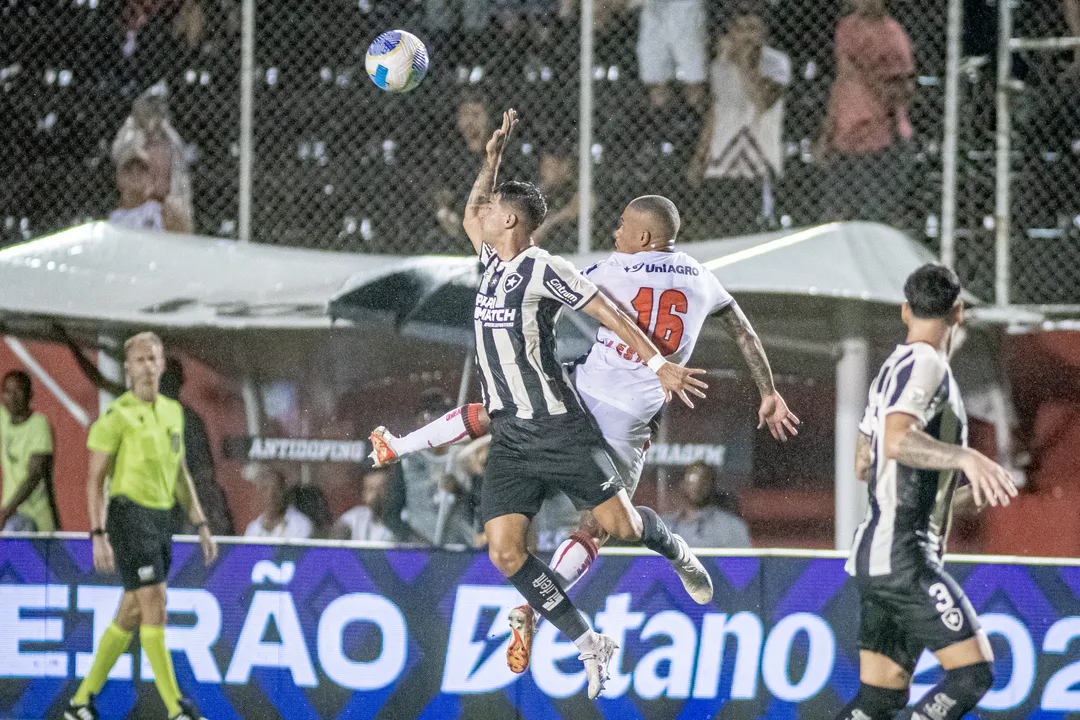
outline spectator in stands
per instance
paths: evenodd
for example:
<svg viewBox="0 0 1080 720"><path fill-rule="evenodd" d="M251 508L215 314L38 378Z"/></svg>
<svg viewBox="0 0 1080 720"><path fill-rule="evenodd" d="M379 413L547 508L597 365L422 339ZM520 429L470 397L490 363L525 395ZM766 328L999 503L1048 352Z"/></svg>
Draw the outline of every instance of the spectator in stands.
<svg viewBox="0 0 1080 720"><path fill-rule="evenodd" d="M686 467L679 489L687 505L683 509L663 519L672 532L681 535L691 547L750 547L750 539L747 524L736 514L730 495L719 493L711 467L701 460Z"/></svg>
<svg viewBox="0 0 1080 720"><path fill-rule="evenodd" d="M389 473L386 469L374 469L365 474L361 481L361 503L343 514L333 529L331 536L336 539L359 541L376 541L391 542L395 541L395 536L384 522L384 512L386 508Z"/></svg>
<svg viewBox="0 0 1080 720"><path fill-rule="evenodd" d="M563 253L572 251L577 247L580 204L577 186L577 155L576 142L567 138L548 142L540 153L540 186L550 209L543 224L533 234L533 240L550 252Z"/></svg>
<svg viewBox="0 0 1080 720"><path fill-rule="evenodd" d="M146 154L139 152L123 160L117 171L117 183L120 195L119 206L109 215L109 221L120 226L138 230L188 233L192 232L191 224L176 199L171 197L165 199L164 203L152 199L152 184L148 160Z"/></svg>
<svg viewBox="0 0 1080 720"><path fill-rule="evenodd" d="M782 169L783 155L782 132L784 117L784 95L791 81L791 61L785 53L766 45L767 34L764 22L758 14L747 12L732 17L727 33L719 37L716 57L710 68L711 109L704 124L696 152L688 170L691 187L700 187L704 180L704 191L699 195L699 214L719 223L703 230L708 234L730 235L753 232L759 221L773 215L772 188ZM704 208L719 208L718 212L700 212Z"/></svg>
<svg viewBox="0 0 1080 720"><path fill-rule="evenodd" d="M672 84L681 84L688 106L701 110L705 98L708 60L707 39L707 14L704 0L644 0L641 9L637 49L640 79L648 88L651 106L655 109L667 108L672 100Z"/></svg>
<svg viewBox="0 0 1080 720"><path fill-rule="evenodd" d="M47 417L31 410L32 386L31 377L20 369L6 373L0 386L0 481L2 485L2 502L0 506L0 531L52 531L59 528L52 483L53 453L53 436Z"/></svg>
<svg viewBox="0 0 1080 720"><path fill-rule="evenodd" d="M442 543L473 546L475 537L473 519L475 499L466 474L462 472L452 473L456 465L452 460L462 451L458 446L414 453L402 459L401 464L406 493L404 518L414 533L430 544L435 542L440 508L443 503L449 504ZM439 389L433 388L421 393L421 410L417 419L417 426L423 426L442 416L454 407L452 400Z"/></svg>
<svg viewBox="0 0 1080 720"><path fill-rule="evenodd" d="M190 177L184 144L169 120L166 92L161 84L149 89L134 101L131 113L119 130L112 146L112 157L117 168L123 168L130 158L140 157L146 160L150 177L150 188L149 199L165 205L173 205L184 219L185 227L191 227L192 221Z"/></svg>
<svg viewBox="0 0 1080 720"><path fill-rule="evenodd" d="M181 403L184 419L184 440L185 460L191 473L199 500L212 535L234 535L234 523L224 490L216 480L213 454L205 422L199 414L179 398L185 380L183 364L179 358L168 357L160 385L160 394Z"/></svg>
<svg viewBox="0 0 1080 720"><path fill-rule="evenodd" d="M887 12L885 0L856 0L854 12L840 20L835 37L836 77L831 91L824 127L818 144L819 154L830 169L826 192L826 207L832 219L856 219L899 223L911 173L913 126L908 116L915 85L915 73L912 44L906 32Z"/></svg>
<svg viewBox="0 0 1080 720"><path fill-rule="evenodd" d="M254 471L254 479L263 509L262 514L248 525L244 537L257 538L274 538L307 539L312 537L315 529L311 519L290 503L290 495L285 475L279 468L267 465L257 465Z"/></svg>
<svg viewBox="0 0 1080 720"><path fill-rule="evenodd" d="M310 537L314 539L325 539L329 537L334 523L333 515L330 510L329 503L325 494L319 486L312 484L295 485L289 492L289 504L308 517L312 524L312 532Z"/></svg>

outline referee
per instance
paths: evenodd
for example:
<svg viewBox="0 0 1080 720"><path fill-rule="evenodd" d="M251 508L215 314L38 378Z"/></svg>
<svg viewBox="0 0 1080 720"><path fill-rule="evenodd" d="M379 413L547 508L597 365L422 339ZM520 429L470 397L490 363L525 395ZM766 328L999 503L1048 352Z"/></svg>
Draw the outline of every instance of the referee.
<svg viewBox="0 0 1080 720"><path fill-rule="evenodd" d="M198 529L205 562L210 565L218 555L183 456L183 412L179 403L159 394L159 385L165 366L163 344L155 334L144 331L125 343L125 368L131 390L115 400L90 428L88 442L90 458L87 492L95 568L102 573L118 569L125 590L117 614L101 638L90 672L80 685L65 714L65 720L98 720L93 697L102 688L113 665L128 646L133 632L138 626L141 646L153 669L156 686L171 720L202 720L193 703L181 697L163 632L166 620L166 583L171 561L172 508L178 498L188 510L190 520ZM105 477L110 477L107 520L104 499Z"/></svg>

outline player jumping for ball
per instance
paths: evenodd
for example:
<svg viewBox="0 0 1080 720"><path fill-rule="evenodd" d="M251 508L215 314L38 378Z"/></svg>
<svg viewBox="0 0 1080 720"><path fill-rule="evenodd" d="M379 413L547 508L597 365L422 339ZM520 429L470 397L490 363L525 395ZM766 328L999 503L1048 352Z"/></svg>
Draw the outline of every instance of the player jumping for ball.
<svg viewBox="0 0 1080 720"><path fill-rule="evenodd" d="M668 361L681 365L689 359L707 317L716 313L739 344L762 398L759 419L778 440L796 432L797 420L775 388L767 357L745 315L711 272L673 246L681 223L676 206L661 196L643 196L632 201L624 211L615 234L616 252L608 259L586 270L584 274L618 305L636 315L639 327L648 334ZM584 364L575 372L575 383L579 396L595 419L612 452L624 489L631 498L639 481L650 431L649 423L663 405L666 396L658 378L614 332L601 327L595 344ZM487 433L489 421L483 405L470 405L456 410L400 439L379 427L372 435L373 457L380 466L423 448L436 447ZM568 589L583 576L608 536L586 509L577 530L555 551L553 570ZM513 636L507 651L509 668L519 673L528 668L536 618L527 605L514 609L510 617ZM712 587L704 587L693 597L700 602L709 602Z"/></svg>
<svg viewBox="0 0 1080 720"><path fill-rule="evenodd" d="M636 324L569 263L533 245L529 236L543 221L547 206L538 189L529 183L511 181L494 186L504 145L518 118L510 109L486 146L486 159L470 195L463 223L484 268L475 304L476 355L492 439L481 496L481 509L492 562L539 613L576 644L585 667L590 699L599 695L607 676L607 667L616 646L611 639L596 633L568 598L563 585L549 567L527 551L527 528L549 490L561 490L581 509L592 509L599 525L615 537L641 543L670 560L691 596L712 596L711 578L683 541L672 535L653 510L633 508L594 420L589 415L556 356L555 324L563 307L586 311L633 349L654 372L665 391L692 406L689 394L704 398L705 383L693 376L702 372L667 362Z"/></svg>
<svg viewBox="0 0 1080 720"><path fill-rule="evenodd" d="M907 339L886 360L872 386L857 445L856 475L869 483L870 508L858 529L846 567L861 594L861 617L859 635L861 685L854 699L837 715L837 720L891 720L895 717L910 719L958 720L975 707L992 683L992 651L972 606L954 579L944 570L942 561L959 470L969 479L976 505L1007 505L1017 491L1008 471L968 446L965 408L948 362L954 329L962 320L959 279L949 268L929 263L912 273L905 282L902 318L908 329ZM943 680L910 708L906 708L914 666L924 648L933 651L945 671Z"/></svg>

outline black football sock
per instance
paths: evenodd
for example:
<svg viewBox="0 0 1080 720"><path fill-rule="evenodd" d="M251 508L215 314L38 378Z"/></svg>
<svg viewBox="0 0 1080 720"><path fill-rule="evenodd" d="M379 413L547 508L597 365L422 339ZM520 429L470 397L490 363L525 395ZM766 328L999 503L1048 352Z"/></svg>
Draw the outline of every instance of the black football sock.
<svg viewBox="0 0 1080 720"><path fill-rule="evenodd" d="M554 572L534 555L530 554L518 572L508 578L509 582L521 593L532 608L561 631L569 639L576 640L591 629L581 614L573 605Z"/></svg>
<svg viewBox="0 0 1080 720"><path fill-rule="evenodd" d="M908 690L889 689L863 683L854 699L835 716L835 720L893 720L897 712L904 708L907 702L909 694Z"/></svg>
<svg viewBox="0 0 1080 720"><path fill-rule="evenodd" d="M913 718L932 718L936 720L960 720L969 712L974 709L983 696L991 687L993 683L992 665L988 661L947 670L942 681L928 692L921 700L899 714L896 720L909 720Z"/></svg>
<svg viewBox="0 0 1080 720"><path fill-rule="evenodd" d="M673 536L657 513L649 507L640 506L636 508L643 521L643 530L641 540L641 544L668 559L676 562L681 559L680 549Z"/></svg>

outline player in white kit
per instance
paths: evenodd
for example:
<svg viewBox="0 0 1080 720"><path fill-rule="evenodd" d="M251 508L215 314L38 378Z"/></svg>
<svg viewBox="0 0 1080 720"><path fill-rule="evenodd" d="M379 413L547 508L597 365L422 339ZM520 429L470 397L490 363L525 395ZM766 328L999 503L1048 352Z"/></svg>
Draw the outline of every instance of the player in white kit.
<svg viewBox="0 0 1080 720"><path fill-rule="evenodd" d="M667 360L682 366L689 360L707 317L717 315L739 346L761 395L758 427L767 426L774 438L783 441L796 434L799 422L775 388L767 357L749 321L715 276L692 257L674 249L681 218L672 201L656 195L636 198L625 208L615 233L616 252L583 273L638 323ZM632 496L639 481L650 436L650 423L668 399L655 374L614 333L601 326L596 342L575 374L575 387L599 426L628 495ZM481 405L470 405L456 410L399 439L380 426L371 435L373 461L379 467L410 453L484 435L489 421ZM577 529L556 551L551 566L568 589L583 576L607 538L589 511L585 511ZM523 672L528 666L536 618L526 605L511 612L512 640L507 651L508 663L514 672Z"/></svg>

